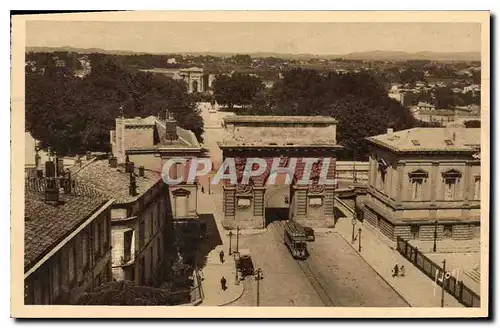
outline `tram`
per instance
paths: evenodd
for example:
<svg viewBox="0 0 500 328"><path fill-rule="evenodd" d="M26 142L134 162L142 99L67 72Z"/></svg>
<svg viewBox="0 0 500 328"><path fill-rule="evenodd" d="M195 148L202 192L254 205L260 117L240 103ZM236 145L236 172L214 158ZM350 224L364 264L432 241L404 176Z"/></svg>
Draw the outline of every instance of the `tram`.
<svg viewBox="0 0 500 328"><path fill-rule="evenodd" d="M306 259L308 254L307 249L307 245L308 237L302 226L292 221L288 221L284 227L284 242L290 251L292 255L295 259Z"/></svg>

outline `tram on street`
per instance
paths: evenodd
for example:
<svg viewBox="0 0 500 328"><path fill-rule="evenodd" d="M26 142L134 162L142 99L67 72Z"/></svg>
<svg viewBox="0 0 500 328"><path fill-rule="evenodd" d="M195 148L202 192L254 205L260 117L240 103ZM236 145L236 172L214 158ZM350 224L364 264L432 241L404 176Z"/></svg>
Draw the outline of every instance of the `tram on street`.
<svg viewBox="0 0 500 328"><path fill-rule="evenodd" d="M308 237L302 226L292 221L288 221L284 227L284 242L290 251L292 255L295 259L306 259L308 255L307 246Z"/></svg>

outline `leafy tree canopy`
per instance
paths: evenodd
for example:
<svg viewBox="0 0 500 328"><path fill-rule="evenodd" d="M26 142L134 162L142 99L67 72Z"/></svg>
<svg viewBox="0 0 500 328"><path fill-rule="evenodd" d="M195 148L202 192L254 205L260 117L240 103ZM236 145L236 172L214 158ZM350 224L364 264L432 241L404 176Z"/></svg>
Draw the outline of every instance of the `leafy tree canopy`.
<svg viewBox="0 0 500 328"><path fill-rule="evenodd" d="M231 76L225 75L218 75L213 86L215 99L219 104L228 106L230 109L235 105L241 105L243 106L250 105L255 95L264 88L261 80L257 77L245 74L235 72Z"/></svg>
<svg viewBox="0 0 500 328"><path fill-rule="evenodd" d="M203 121L193 99L187 93L185 85L166 76L140 72L130 72L117 65L105 55L95 54L89 56L92 72L83 78L74 77L69 68L48 67L43 73L26 70L26 129L32 133L33 137L41 141L43 147L49 146L60 155L71 155L88 150L99 151L109 151L109 131L115 127L115 118L120 115L122 110L125 117L160 115L168 108L177 120L179 126L193 131L200 141L203 133Z"/></svg>
<svg viewBox="0 0 500 328"><path fill-rule="evenodd" d="M416 122L411 113L398 102L388 97L384 87L375 77L367 73L360 73L338 74L334 73L322 74L314 70L306 69L294 69L284 74L284 78L276 83L268 96L260 94L254 98L251 113L255 115L289 115L310 116L319 115L335 117L338 121L337 130L338 142L347 149L338 157L352 160L355 152L357 160L365 160L368 155L368 145L365 138L371 136L384 133L390 126L396 130L407 129L415 126Z"/></svg>

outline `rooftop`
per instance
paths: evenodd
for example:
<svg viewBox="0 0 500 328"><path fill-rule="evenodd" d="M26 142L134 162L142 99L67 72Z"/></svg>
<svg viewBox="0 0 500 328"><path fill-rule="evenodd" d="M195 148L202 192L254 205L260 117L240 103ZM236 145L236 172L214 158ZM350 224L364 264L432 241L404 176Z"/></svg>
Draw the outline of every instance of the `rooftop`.
<svg viewBox="0 0 500 328"><path fill-rule="evenodd" d="M25 271L29 270L34 265L94 213L104 206L111 199L98 195L88 195L60 194L60 205L45 204L43 192L38 192L27 189L25 193L25 235L24 242L25 248L24 263Z"/></svg>
<svg viewBox="0 0 500 328"><path fill-rule="evenodd" d="M224 117L224 123L289 123L295 124L308 123L328 123L333 124L337 123L337 120L331 117L323 116L261 116L245 115L239 116L239 115Z"/></svg>
<svg viewBox="0 0 500 328"><path fill-rule="evenodd" d="M394 132L390 134L383 134L367 138L371 142L377 145L396 151L468 151L477 151L480 146L480 128L447 127L445 128L416 128Z"/></svg>
<svg viewBox="0 0 500 328"><path fill-rule="evenodd" d="M106 195L115 199L117 203L129 203L135 201L143 194L157 183L161 178L162 173L144 169L144 177L139 177L137 173L137 166L135 169L137 192L137 196L131 196L129 192L130 180L129 174L125 172L125 166L118 164L117 168L112 168L109 164L107 160L94 160L75 171L72 176L78 181L83 181L87 184L92 186L96 190Z"/></svg>

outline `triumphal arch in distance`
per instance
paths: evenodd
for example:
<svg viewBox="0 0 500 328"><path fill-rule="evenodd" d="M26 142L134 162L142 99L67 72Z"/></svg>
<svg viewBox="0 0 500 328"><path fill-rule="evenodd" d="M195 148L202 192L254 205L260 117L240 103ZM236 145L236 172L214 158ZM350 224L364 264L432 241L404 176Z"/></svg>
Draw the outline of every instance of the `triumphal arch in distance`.
<svg viewBox="0 0 500 328"><path fill-rule="evenodd" d="M232 116L224 119L224 138L218 144L222 152L223 160L234 157L238 179L236 184L228 179L223 180L223 207L224 217L223 224L225 228L233 229L237 226L244 229L256 229L265 227L268 223L277 219L289 219L313 227L331 227L334 223L334 202L335 184L323 183L320 177L320 170L330 180L334 180L336 153L342 147L336 144L336 126L337 122L334 118L321 116ZM251 177L249 184L240 184L247 158L264 158L268 164L264 173ZM293 158L298 159L294 169L289 175L290 181L286 183L287 173L280 173L270 180L272 163L278 157L280 168L289 167ZM306 184L299 182L306 166L305 158L317 158L310 170L310 178ZM286 213L270 212L270 208L286 209ZM276 218L276 214L282 217Z"/></svg>

